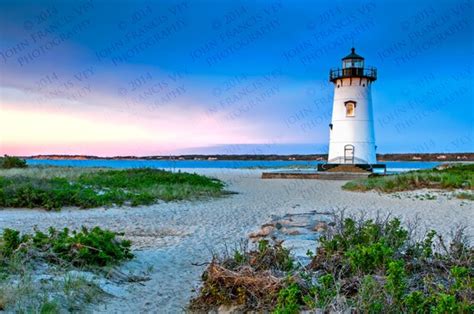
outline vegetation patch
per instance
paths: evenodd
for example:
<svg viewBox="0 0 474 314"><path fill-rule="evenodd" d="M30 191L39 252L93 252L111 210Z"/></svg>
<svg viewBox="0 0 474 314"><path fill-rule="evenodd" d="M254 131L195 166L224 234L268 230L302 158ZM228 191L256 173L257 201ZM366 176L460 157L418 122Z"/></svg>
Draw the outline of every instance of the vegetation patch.
<svg viewBox="0 0 474 314"><path fill-rule="evenodd" d="M46 232L36 231L31 234L22 234L17 230L5 229L0 238L0 310L15 312L53 313L81 311L86 304L96 301L105 295L101 288L92 280L77 274L85 270L94 272L109 271L112 267L132 258L129 241L117 238L118 234L95 227L90 230L83 228L79 231L70 231L66 228L61 231L51 228Z"/></svg>
<svg viewBox="0 0 474 314"><path fill-rule="evenodd" d="M65 206L77 206L81 208L90 208L109 205L129 205L134 206L151 204L161 200L167 201L191 199L218 196L223 194L224 185L221 181L196 174L184 173L176 173L155 169L143 168L141 169L111 170L97 169L93 171L73 171L69 169L62 174L58 168L55 172L50 172L46 175L33 175L44 172L22 171L16 171L12 174L0 176L0 207L31 208L59 209Z"/></svg>
<svg viewBox="0 0 474 314"><path fill-rule="evenodd" d="M466 200L474 201L474 193L472 192L460 192L462 193L458 193L454 196L459 199Z"/></svg>
<svg viewBox="0 0 474 314"><path fill-rule="evenodd" d="M463 189L470 190L474 189L474 164L463 164L459 165L454 165L440 169L418 170L394 175L382 176L372 176L367 178L354 180L347 183L343 186L343 189L354 191L365 191L374 190L387 193L401 191L413 190L426 188L447 189Z"/></svg>
<svg viewBox="0 0 474 314"><path fill-rule="evenodd" d="M197 311L206 311L222 305L236 305L241 306L243 310L260 309L265 309L276 306L276 299L279 292L285 287L284 278L285 274L293 269L294 261L290 256L290 252L279 243L272 245L266 240L260 240L257 250L249 251L245 249L241 251L237 250L230 256L226 256L221 258L215 257L202 276L203 284L199 296L191 301L190 310Z"/></svg>
<svg viewBox="0 0 474 314"><path fill-rule="evenodd" d="M337 217L334 225L326 231L310 264L305 266L291 262L290 254L278 243L272 245L261 241L257 250L235 252L233 256L213 260L203 275L203 284L197 297L191 300L189 308L193 311L212 311L222 306L233 306L240 311L271 311L275 313L297 313L303 310L333 312L393 313L469 313L474 311L474 286L473 275L474 249L468 245L462 229L453 234L452 242L448 244L434 231L430 231L420 242L411 238L409 230L402 227L398 219L355 220L342 215ZM261 260L267 261L262 268Z"/></svg>
<svg viewBox="0 0 474 314"><path fill-rule="evenodd" d="M27 234L21 235L19 231L11 229L5 229L0 240L0 267L4 267L12 260L20 259L29 260L42 260L49 263L60 264L68 264L79 267L90 266L106 266L116 264L124 260L134 257L130 252L131 241L117 239L117 234L111 231L95 227L90 230L84 227L79 231L70 231L66 228L60 231L50 227L46 233L37 230L32 234Z"/></svg>
<svg viewBox="0 0 474 314"><path fill-rule="evenodd" d="M12 156L4 155L4 157L0 157L0 168L4 169L21 168L25 168L28 166L27 165L26 161L17 157Z"/></svg>

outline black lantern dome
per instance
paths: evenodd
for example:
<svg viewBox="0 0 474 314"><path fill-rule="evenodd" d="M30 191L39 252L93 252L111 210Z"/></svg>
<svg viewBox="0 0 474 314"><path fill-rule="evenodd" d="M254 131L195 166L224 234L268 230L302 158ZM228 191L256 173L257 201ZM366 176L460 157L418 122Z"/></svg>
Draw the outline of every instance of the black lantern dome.
<svg viewBox="0 0 474 314"><path fill-rule="evenodd" d="M343 61L348 59L352 59L363 60L365 59L361 56L355 53L355 48L351 48L351 53L345 57L341 59L343 60Z"/></svg>

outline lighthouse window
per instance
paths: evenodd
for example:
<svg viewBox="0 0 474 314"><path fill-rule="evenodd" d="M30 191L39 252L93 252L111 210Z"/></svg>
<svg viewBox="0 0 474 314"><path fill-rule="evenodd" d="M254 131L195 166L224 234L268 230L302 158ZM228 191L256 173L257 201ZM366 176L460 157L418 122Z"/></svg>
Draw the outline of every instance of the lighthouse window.
<svg viewBox="0 0 474 314"><path fill-rule="evenodd" d="M356 106L355 102L347 102L345 103L346 111L346 116L349 117L354 117L355 115L355 108Z"/></svg>

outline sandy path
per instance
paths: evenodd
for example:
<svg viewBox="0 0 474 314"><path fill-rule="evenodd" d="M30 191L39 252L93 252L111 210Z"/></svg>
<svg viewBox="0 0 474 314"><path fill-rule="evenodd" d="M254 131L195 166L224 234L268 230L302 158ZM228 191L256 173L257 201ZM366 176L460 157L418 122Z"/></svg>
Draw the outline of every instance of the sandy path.
<svg viewBox="0 0 474 314"><path fill-rule="evenodd" d="M344 183L339 181L295 180L261 180L259 170L195 169L196 172L212 175L227 182L228 189L240 193L227 197L208 201L164 203L146 207L82 210L64 210L57 213L32 210L0 210L0 229L11 228L28 231L36 225L41 229L50 226L76 228L82 225L91 226L97 225L126 233L134 242L136 259L124 266L125 269L138 270L152 266L151 279L142 286L133 284L109 302L93 309L98 312L121 313L172 313L181 312L192 294L192 289L197 287L204 267L192 266L192 263L209 262L212 252L220 252L226 245L232 248L250 232L256 230L262 224L270 220L272 214L281 215L288 213L306 212L312 210L325 211L345 208L349 213L364 210L372 215L379 210L412 220L418 217L424 227L434 228L447 235L457 223L466 225L469 236L474 236L474 203L441 197L435 200L415 200L411 198L401 198L373 193L358 193L342 191L339 187Z"/></svg>

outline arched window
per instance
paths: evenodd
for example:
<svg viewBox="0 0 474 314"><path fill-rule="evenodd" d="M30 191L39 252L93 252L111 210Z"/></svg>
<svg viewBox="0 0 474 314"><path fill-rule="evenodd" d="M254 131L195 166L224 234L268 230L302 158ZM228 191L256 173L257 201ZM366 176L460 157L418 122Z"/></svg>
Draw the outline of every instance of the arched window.
<svg viewBox="0 0 474 314"><path fill-rule="evenodd" d="M355 115L356 102L354 101L346 101L345 103L346 113L346 117L354 117Z"/></svg>

